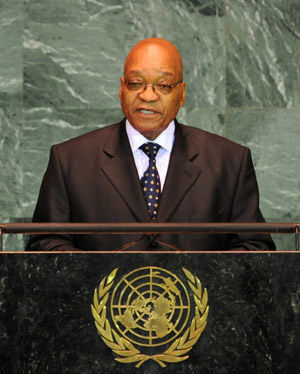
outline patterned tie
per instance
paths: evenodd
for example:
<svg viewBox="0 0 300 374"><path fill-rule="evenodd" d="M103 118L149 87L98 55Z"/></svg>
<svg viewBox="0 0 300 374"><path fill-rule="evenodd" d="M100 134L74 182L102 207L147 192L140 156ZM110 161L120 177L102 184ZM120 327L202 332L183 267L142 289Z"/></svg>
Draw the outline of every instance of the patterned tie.
<svg viewBox="0 0 300 374"><path fill-rule="evenodd" d="M161 146L155 143L148 142L139 147L149 158L149 164L148 168L145 172L141 179L141 182L145 198L147 203L150 216L154 221L157 215L160 197L161 197L161 191L160 180L157 168L156 167L156 156Z"/></svg>

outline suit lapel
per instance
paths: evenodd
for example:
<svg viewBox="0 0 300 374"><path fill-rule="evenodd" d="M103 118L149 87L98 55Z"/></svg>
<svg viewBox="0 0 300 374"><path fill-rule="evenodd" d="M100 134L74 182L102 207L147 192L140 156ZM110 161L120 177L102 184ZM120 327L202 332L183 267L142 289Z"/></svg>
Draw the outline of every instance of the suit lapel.
<svg viewBox="0 0 300 374"><path fill-rule="evenodd" d="M125 120L120 123L115 132L110 137L103 150L109 158L107 163L105 163L102 167L105 174L122 197L126 203L128 207L137 218L138 221L145 222L150 221L149 213L148 213L136 168L125 128Z"/></svg>
<svg viewBox="0 0 300 374"><path fill-rule="evenodd" d="M198 155L198 151L194 145L188 134L184 132L182 126L176 123L175 140L171 156L167 175L161 200L157 220L160 222L167 222L191 187L201 174L201 171L191 162Z"/></svg>

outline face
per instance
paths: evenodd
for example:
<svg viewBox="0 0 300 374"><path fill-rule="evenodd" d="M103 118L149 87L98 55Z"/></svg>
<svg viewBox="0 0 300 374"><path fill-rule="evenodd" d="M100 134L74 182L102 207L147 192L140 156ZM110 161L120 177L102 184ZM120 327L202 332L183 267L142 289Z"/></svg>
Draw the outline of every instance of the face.
<svg viewBox="0 0 300 374"><path fill-rule="evenodd" d="M153 140L163 131L176 116L185 99L185 83L180 83L175 86L170 94L167 95L154 93L152 86L148 86L144 92L138 93L129 91L125 83L129 81L142 82L149 84L154 84L156 83L172 85L183 79L182 65L180 56L177 50L171 43L149 42L144 43L140 42L130 53L127 58L124 69L124 77L121 78L121 83L119 95L123 112L133 127L147 138Z"/></svg>

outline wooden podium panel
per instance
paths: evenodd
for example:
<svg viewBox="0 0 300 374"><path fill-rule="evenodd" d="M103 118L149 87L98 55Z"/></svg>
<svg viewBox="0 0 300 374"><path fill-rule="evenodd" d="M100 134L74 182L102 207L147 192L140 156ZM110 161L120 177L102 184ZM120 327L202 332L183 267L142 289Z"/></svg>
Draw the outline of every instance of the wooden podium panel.
<svg viewBox="0 0 300 374"><path fill-rule="evenodd" d="M0 374L6 374L72 374L174 373L271 374L287 374L300 372L300 253L195 253L191 254L149 253L0 253L1 282L0 287ZM134 323L149 325L149 315L151 309L151 321L164 321L158 311L164 309L165 315L169 320L167 329L173 329L178 341L193 348L187 353L173 352L176 357L190 356L185 361L174 363L168 361L168 349L175 341L154 347L139 346L134 341L130 343L139 353L134 355L136 362L130 363L119 362L115 359L132 355L128 346L122 354L115 353L101 338L95 324L95 317L91 311L91 304L95 304L94 293L95 288L98 301L104 303L107 310L105 315L99 313L106 330L108 326L115 331L114 340L119 346L130 329L134 331ZM195 299L205 304L203 288L207 288L209 310L206 327L196 343L191 336L183 337L184 333L192 331L197 335L197 330L192 327L197 312L205 319ZM185 288L190 301L190 314L184 326L173 328L171 317L175 318L179 294ZM164 289L163 295L159 295L158 286L146 281L140 289L128 276L133 273L134 281L143 281L135 279L149 270L156 276L161 276ZM131 294L129 305L119 308L119 314L112 312L114 295L118 292L125 294L129 290ZM143 313L132 309L136 295L147 300L147 287L154 291L152 300ZM199 280L202 285L200 298L190 285L192 280ZM166 307L165 300L159 304L160 309L153 306L160 296L173 302L172 307ZM139 354L152 356L137 368ZM99 296L99 284L103 280L104 286L111 285ZM152 358L158 354L166 366L162 368L159 362ZM153 326L151 333L154 342L158 333ZM126 309L129 316L126 323L124 319ZM116 272L108 278L117 267Z"/></svg>

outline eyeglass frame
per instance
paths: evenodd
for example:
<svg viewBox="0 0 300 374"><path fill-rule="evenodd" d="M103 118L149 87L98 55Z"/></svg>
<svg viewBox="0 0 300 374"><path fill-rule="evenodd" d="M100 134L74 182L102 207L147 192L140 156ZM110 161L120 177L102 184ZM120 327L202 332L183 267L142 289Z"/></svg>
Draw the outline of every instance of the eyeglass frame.
<svg viewBox="0 0 300 374"><path fill-rule="evenodd" d="M142 91L136 90L138 91L132 91L128 89L128 85L129 83L133 83L133 81L125 81L125 80L123 81L126 86L128 91L131 92L135 92L136 94L140 94L145 92L148 86L152 87L153 92L157 94L158 95L170 95L174 87L176 87L179 83L183 83L183 80L181 80L171 85L169 84L164 84L156 83L152 84L142 83L143 87ZM155 86L159 86L160 85L169 86L167 87L172 89L171 90L169 93L164 93L158 92L155 90ZM137 81L136 83L138 83Z"/></svg>

